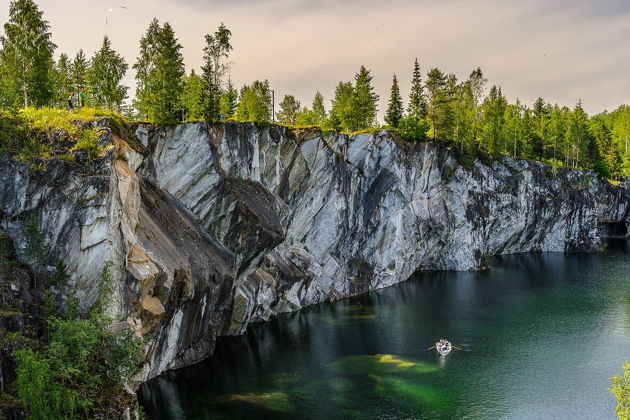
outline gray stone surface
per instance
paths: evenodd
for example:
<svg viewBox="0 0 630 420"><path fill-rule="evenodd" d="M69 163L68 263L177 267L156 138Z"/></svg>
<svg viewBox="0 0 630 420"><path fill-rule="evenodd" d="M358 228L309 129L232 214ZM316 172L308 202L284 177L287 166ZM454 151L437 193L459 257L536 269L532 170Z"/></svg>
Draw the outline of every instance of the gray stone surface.
<svg viewBox="0 0 630 420"><path fill-rule="evenodd" d="M250 123L192 123L164 128L138 126L135 141L145 148L137 152L123 140L110 135L111 150L100 158L96 172L85 177L75 165L52 160L44 171L33 172L25 165L0 156L1 223L19 249L23 248L25 222L36 216L49 246L47 260L65 259L71 276L68 287L75 290L85 308L96 298L98 273L106 260L113 261L118 289L110 312L125 321L146 341L146 363L137 380L145 380L169 369L190 365L210 355L217 335L241 334L250 323L266 320L277 313L297 310L308 305L386 287L409 278L417 270L467 270L481 268L487 256L524 252L555 251L591 251L599 249L603 223L630 223L630 191L625 187L614 187L591 172L560 170L535 162L506 159L488 166L478 162L464 169L447 149L433 143L408 144L385 132L347 136L308 130L295 132L279 126L260 126Z"/></svg>

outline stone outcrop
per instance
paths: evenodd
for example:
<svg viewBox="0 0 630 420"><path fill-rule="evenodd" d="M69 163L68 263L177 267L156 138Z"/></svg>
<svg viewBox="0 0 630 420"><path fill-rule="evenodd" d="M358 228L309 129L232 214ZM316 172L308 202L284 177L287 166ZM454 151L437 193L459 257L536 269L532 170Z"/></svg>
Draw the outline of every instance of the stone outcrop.
<svg viewBox="0 0 630 420"><path fill-rule="evenodd" d="M600 248L603 231L630 225L630 190L614 186L590 172L555 169L537 162L507 159L487 165L478 161L470 168L463 167L445 146L431 142L411 144L386 131L349 136L315 130L293 131L280 126L245 123L191 123L163 128L142 125L135 128L135 138L126 141L106 130L100 142L107 146L90 174L63 160L50 160L45 168L34 172L24 163L0 156L0 223L16 245L19 258L24 262L25 224L34 216L49 243L47 261L65 260L71 277L67 286L75 290L84 308L91 306L97 295L97 276L105 261L112 261L117 288L111 313L124 320L146 342L146 362L138 380L146 380L167 370L190 365L210 355L217 335L241 334L249 323L266 320L276 313L293 311L312 304L386 287L409 278L416 270L468 270L483 267L488 256L524 252L555 251L592 251Z"/></svg>

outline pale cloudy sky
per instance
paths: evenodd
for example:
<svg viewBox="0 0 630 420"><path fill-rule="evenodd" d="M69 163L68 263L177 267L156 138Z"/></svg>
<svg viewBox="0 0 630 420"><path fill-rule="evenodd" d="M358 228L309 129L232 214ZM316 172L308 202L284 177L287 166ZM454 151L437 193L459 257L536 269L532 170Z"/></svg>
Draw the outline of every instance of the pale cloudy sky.
<svg viewBox="0 0 630 420"><path fill-rule="evenodd" d="M232 77L238 86L255 80L268 78L278 98L287 93L293 94L306 105L310 103L316 90L321 90L328 105L338 80L351 80L362 63L372 70L377 93L381 96L380 111L386 109L393 72L398 75L404 95L407 91L414 58L418 56L424 76L429 68L436 67L465 79L473 68L480 66L491 84L499 84L510 99L518 98L530 104L539 96L562 105L573 106L580 98L588 112L597 112L630 102L630 0L478 0L472 1L450 0L344 0L38 0L39 4L51 26L57 49L73 55L82 47L89 57L99 46L104 34L109 34L115 48L132 64L135 60L139 39L153 17L172 23L182 46L187 67L197 69L201 64L204 33L213 32L222 21L233 32ZM0 0L0 25L7 21L9 0ZM116 8L105 25L106 11L113 5L123 5L128 9ZM131 72L125 81L133 88L134 82Z"/></svg>

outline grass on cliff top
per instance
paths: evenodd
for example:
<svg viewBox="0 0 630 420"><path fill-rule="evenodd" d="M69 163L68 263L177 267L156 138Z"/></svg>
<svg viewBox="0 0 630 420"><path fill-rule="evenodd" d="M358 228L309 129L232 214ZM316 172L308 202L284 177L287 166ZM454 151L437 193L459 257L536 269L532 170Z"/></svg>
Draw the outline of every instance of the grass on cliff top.
<svg viewBox="0 0 630 420"><path fill-rule="evenodd" d="M28 108L17 111L0 111L0 153L7 153L25 162L32 163L38 160L50 158L56 152L86 151L90 160L95 158L101 151L98 145L100 127L96 127L91 123L101 118L108 118L111 122L110 126L115 131L122 132L124 119L118 113L92 108L85 108L73 111L50 108ZM56 150L59 146L54 144L61 136L73 140L73 145L65 150Z"/></svg>

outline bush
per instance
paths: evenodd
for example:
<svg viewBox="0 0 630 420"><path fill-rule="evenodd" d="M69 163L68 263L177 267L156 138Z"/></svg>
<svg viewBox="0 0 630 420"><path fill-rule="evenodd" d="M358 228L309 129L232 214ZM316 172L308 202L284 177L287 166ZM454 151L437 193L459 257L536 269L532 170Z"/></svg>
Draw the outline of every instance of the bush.
<svg viewBox="0 0 630 420"><path fill-rule="evenodd" d="M76 419L91 418L95 409L112 404L102 391L119 388L121 384L129 380L137 371L140 360L141 343L128 331L120 336L110 329L112 321L105 313L105 309L112 296L113 288L112 278L110 272L111 263L107 262L100 275L100 290L97 302L85 319L74 318L75 312L70 310L71 316L65 319L51 316L49 323L51 333L49 342L41 349L26 347L16 351L18 395L20 402L26 409L32 419Z"/></svg>
<svg viewBox="0 0 630 420"><path fill-rule="evenodd" d="M407 115L401 119L399 125L398 130L401 135L405 138L412 140L421 141L426 139L429 128L429 124L425 119L419 118L413 116Z"/></svg>
<svg viewBox="0 0 630 420"><path fill-rule="evenodd" d="M618 404L616 409L616 413L620 420L626 420L630 419L630 363L626 362L623 367L624 371L622 376L620 375L611 378L613 382L612 387L610 389L617 399Z"/></svg>

